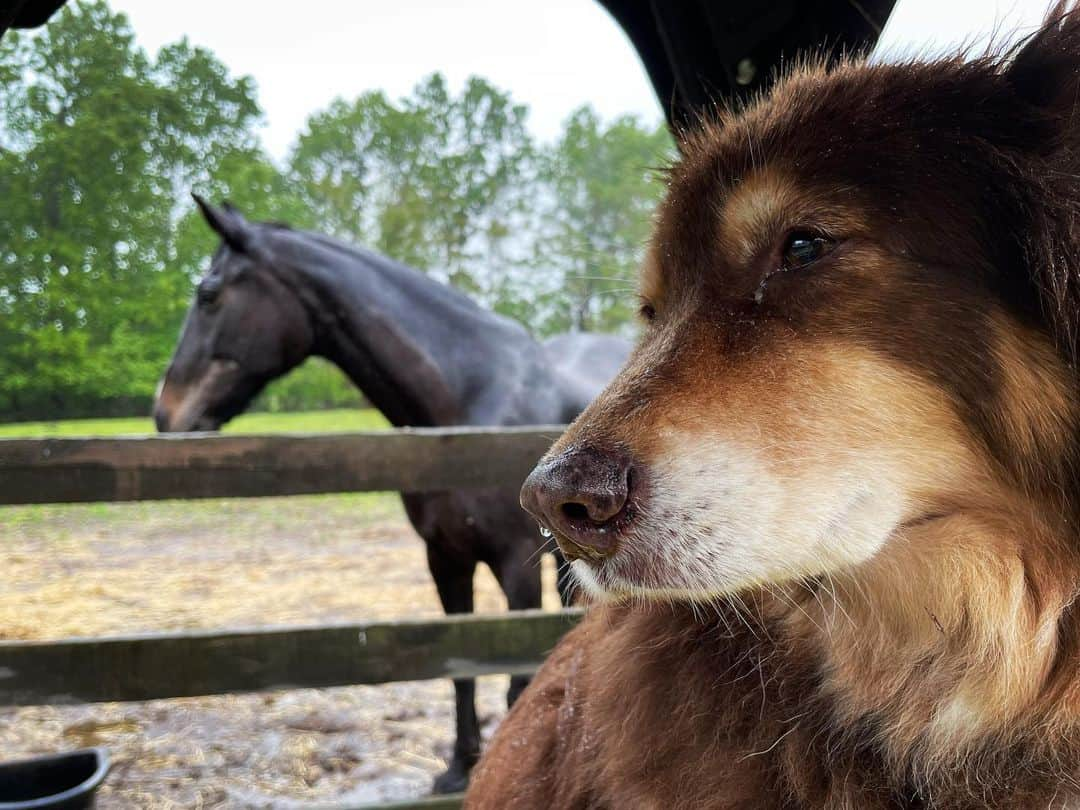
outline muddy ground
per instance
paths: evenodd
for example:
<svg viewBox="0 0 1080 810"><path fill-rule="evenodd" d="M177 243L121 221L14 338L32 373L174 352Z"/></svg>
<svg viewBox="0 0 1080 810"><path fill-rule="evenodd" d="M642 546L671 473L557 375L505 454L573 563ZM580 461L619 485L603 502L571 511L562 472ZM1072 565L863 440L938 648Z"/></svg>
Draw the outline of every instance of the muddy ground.
<svg viewBox="0 0 1080 810"><path fill-rule="evenodd" d="M196 628L221 628L434 616L442 614L425 565L423 543L411 532L396 496L378 494L222 501L0 508L0 639L46 639ZM452 740L452 688L442 681L121 704L0 709L0 760L88 745L106 745L113 755L113 771L98 800L101 808L301 807L330 803L355 803L422 796L445 764ZM488 734L504 712L506 678L481 678L478 704ZM506 610L491 574L482 567L477 577L478 611ZM552 566L546 561L545 608L556 609Z"/></svg>

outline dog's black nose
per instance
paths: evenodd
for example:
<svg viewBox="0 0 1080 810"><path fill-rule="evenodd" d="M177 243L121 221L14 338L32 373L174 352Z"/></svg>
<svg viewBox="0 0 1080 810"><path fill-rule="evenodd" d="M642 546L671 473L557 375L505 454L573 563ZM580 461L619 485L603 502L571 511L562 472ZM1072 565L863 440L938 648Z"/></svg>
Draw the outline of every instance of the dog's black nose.
<svg viewBox="0 0 1080 810"><path fill-rule="evenodd" d="M603 451L592 448L573 448L557 456L543 459L526 480L521 491L521 505L545 527L553 532L562 552L570 559L584 558L598 560L609 556L615 552L622 531L632 516L630 505L630 489L632 466L629 455L621 451Z"/></svg>

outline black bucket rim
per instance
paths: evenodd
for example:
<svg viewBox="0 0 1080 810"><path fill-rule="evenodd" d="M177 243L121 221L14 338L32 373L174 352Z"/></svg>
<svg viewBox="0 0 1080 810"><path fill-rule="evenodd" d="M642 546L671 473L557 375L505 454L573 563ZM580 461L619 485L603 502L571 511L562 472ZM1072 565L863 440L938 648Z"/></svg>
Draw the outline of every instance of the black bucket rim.
<svg viewBox="0 0 1080 810"><path fill-rule="evenodd" d="M0 766L24 765L54 761L90 754L94 756L97 763L96 768L90 776L77 785L61 792L44 797L10 802L0 801L0 810L36 810L50 807L69 800L93 793L105 779L111 766L109 751L103 747L91 747L4 762L0 762Z"/></svg>

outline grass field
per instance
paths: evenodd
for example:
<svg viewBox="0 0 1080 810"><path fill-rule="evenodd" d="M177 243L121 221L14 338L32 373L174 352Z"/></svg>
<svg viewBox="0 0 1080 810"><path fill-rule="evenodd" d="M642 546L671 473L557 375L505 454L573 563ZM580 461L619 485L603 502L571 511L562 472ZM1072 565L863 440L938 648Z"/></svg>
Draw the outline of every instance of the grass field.
<svg viewBox="0 0 1080 810"><path fill-rule="evenodd" d="M374 409L334 410L288 413L255 413L241 415L226 425L223 432L252 434L269 433L361 431L386 429L390 426L380 412ZM149 416L131 418L91 419L0 424L0 438L28 438L78 436L111 436L155 433L155 428Z"/></svg>

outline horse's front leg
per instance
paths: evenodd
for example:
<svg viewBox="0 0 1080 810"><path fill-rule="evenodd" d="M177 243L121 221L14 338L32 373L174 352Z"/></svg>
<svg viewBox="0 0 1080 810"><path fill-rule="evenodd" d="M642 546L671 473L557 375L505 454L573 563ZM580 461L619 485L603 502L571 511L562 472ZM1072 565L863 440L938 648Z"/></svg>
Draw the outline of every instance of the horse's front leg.
<svg viewBox="0 0 1080 810"><path fill-rule="evenodd" d="M506 542L506 538L502 538L505 544L500 550L500 558L494 568L497 579L507 599L509 610L522 610L540 608L542 604L542 591L541 560L535 537L530 535L515 542ZM507 699L508 707L512 706L531 680L529 676L511 676Z"/></svg>
<svg viewBox="0 0 1080 810"><path fill-rule="evenodd" d="M451 761L446 771L435 778L433 793L451 793L463 791L467 787L470 771L479 758L481 742L479 725L475 704L475 679L455 679L456 737ZM472 612L474 606L473 583L476 561L445 554L437 538L426 538L429 569L435 582L444 611L448 615Z"/></svg>

